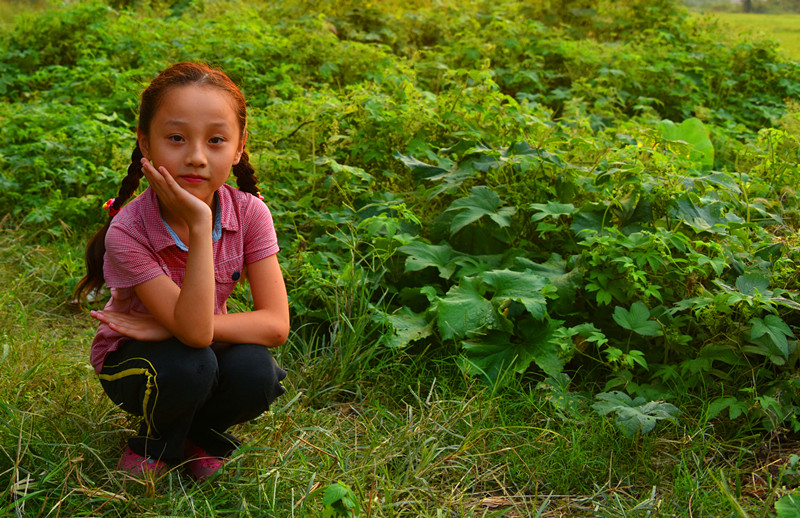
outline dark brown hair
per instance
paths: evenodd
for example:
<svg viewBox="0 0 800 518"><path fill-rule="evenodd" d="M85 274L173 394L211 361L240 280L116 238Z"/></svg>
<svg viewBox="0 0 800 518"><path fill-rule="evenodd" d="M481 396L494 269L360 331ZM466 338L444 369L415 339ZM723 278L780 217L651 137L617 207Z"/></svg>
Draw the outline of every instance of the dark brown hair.
<svg viewBox="0 0 800 518"><path fill-rule="evenodd" d="M191 85L216 87L228 93L233 101L243 138L246 130L246 103L241 91L225 73L202 64L184 62L173 65L158 75L142 93L139 109L138 130L145 136L149 135L151 123L165 95L171 88ZM103 262L105 251L105 237L113 217L109 217L108 221L90 240L87 247L85 258L87 273L76 286L74 294L80 301L93 291L100 289L104 285ZM140 179L143 175L141 161L143 156L138 141L131 155L131 161L111 209L119 210L138 188ZM237 164L233 166L233 172L237 180L237 185L240 190L257 195L257 181L246 150Z"/></svg>

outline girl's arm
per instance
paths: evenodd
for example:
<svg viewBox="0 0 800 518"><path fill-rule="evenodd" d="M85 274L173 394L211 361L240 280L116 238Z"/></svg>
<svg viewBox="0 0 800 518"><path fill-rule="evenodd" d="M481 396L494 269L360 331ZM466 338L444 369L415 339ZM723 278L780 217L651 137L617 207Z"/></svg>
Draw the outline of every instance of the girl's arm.
<svg viewBox="0 0 800 518"><path fill-rule="evenodd" d="M142 159L143 172L157 195L161 206L185 222L189 235L185 278L180 288L166 276L160 276L134 287L134 291L156 320L182 342L191 347L208 347L213 341L214 325L213 321L215 297L215 286L212 239L212 220L210 207L180 187L164 167L154 168L147 159Z"/></svg>
<svg viewBox="0 0 800 518"><path fill-rule="evenodd" d="M281 345L286 341L290 328L290 323L287 293L276 254L247 265L247 273L254 304L253 310L248 312L219 315L214 316L214 341L232 343L250 343L273 347Z"/></svg>
<svg viewBox="0 0 800 518"><path fill-rule="evenodd" d="M288 337L290 326L287 294L277 257L274 255L248 265L248 275L255 308L249 312L213 316L213 340L217 342L238 343L252 343L273 347L282 345ZM145 341L162 341L174 336L188 345L193 345L173 330L181 327L170 318L169 308L177 304L182 290L165 274L133 288L152 315L120 313L107 311L93 311L92 316L108 324L115 331L135 339ZM201 341L193 346L205 347Z"/></svg>

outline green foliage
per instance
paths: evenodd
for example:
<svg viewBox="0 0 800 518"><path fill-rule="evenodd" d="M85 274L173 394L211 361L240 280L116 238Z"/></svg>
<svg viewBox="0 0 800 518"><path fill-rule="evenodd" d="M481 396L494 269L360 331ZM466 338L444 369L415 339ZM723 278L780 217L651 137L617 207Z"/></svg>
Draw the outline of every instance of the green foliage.
<svg viewBox="0 0 800 518"><path fill-rule="evenodd" d="M800 385L796 377L800 205L795 191L800 178L800 125L797 106L786 101L800 93L800 64L783 58L769 40L728 40L711 21L690 18L678 4L660 0L547 3L534 6L516 2L414 2L293 1L272 5L245 2L73 3L21 15L0 32L0 205L4 215L40 233L42 242L101 223L101 202L115 194L133 144L137 97L142 86L169 62L200 59L225 68L242 87L249 101L248 147L277 225L295 327L308 346L307 355L324 373L310 385L325 388L326 402L349 393L379 352L447 358L497 388L530 378L563 379L590 390L627 390L642 416L627 420L645 430L665 407L647 404L710 391L703 413L714 424L732 420L747 426L799 430ZM81 273L72 266L56 286L72 286ZM365 363L335 370L344 357L362 358ZM245 289L235 302L248 306Z"/></svg>
<svg viewBox="0 0 800 518"><path fill-rule="evenodd" d="M325 508L322 516L327 518L340 517L355 517L360 515L360 506L357 498L349 486L340 481L336 483L329 485L325 491L323 498L323 504Z"/></svg>
<svg viewBox="0 0 800 518"><path fill-rule="evenodd" d="M800 517L800 495L794 492L784 496L778 500L775 504L776 518L796 518Z"/></svg>
<svg viewBox="0 0 800 518"><path fill-rule="evenodd" d="M596 395L597 402L591 407L601 415L606 415L612 413L616 415L615 423L627 437L633 437L653 431L658 421L665 420L677 422L676 416L680 412L674 405L661 401L647 401L644 397L631 398L625 393L616 391L608 393L601 393Z"/></svg>

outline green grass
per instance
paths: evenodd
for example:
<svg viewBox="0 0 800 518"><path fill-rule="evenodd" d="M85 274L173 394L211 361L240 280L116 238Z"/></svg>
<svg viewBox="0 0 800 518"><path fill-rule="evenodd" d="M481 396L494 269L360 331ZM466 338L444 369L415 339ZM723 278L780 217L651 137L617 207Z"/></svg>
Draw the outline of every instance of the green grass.
<svg viewBox="0 0 800 518"><path fill-rule="evenodd" d="M177 467L159 480L130 480L113 468L134 421L108 401L87 361L94 325L84 312L69 304L67 280L80 265L81 237L26 236L7 225L0 235L0 281L5 288L0 296L0 516L320 516L324 489L338 480L350 485L361 504L363 516L385 517L418 516L730 516L733 501L755 516L785 490L777 476L786 459L778 444L761 437L742 438L739 443L715 438L713 427L683 415L680 425L662 425L645 437L626 439L610 421L588 411L567 417L553 408L533 378L522 378L495 395L477 380L463 377L449 357L419 361L415 352L391 353L362 340L363 322L370 317L358 304L343 305L342 321L336 331L298 329L276 357L288 369L287 392L269 413L234 430L246 440L224 474L203 485L195 485ZM340 295L357 301L364 282Z"/></svg>
<svg viewBox="0 0 800 518"><path fill-rule="evenodd" d="M800 60L800 14L759 14L718 12L709 14L712 18L716 18L740 34L741 38L748 39L752 37L773 39L779 42L781 48L791 59Z"/></svg>

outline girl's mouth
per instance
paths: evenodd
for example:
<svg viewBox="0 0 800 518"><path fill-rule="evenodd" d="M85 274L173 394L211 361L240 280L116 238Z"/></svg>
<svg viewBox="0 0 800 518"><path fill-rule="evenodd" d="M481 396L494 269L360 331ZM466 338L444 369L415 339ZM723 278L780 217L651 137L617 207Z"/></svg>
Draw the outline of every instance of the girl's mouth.
<svg viewBox="0 0 800 518"><path fill-rule="evenodd" d="M205 181L205 178L198 176L181 176L180 178L188 182L189 183L200 183Z"/></svg>

